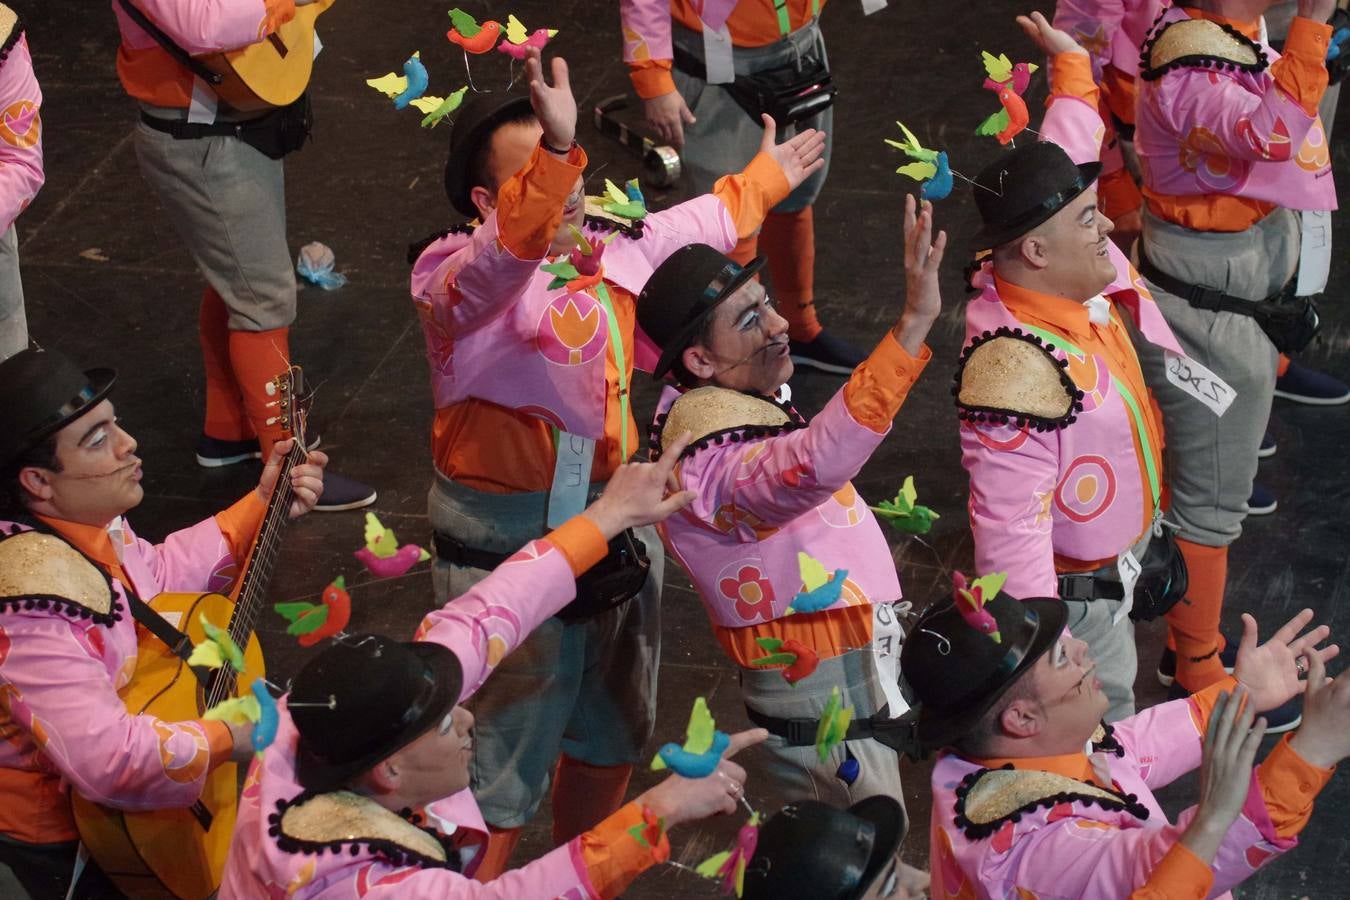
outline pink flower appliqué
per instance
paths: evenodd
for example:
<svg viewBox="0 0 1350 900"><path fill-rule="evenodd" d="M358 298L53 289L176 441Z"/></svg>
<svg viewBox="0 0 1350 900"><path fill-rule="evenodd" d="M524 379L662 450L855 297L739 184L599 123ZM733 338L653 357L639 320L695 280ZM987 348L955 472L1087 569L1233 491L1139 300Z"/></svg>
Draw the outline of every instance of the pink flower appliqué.
<svg viewBox="0 0 1350 900"><path fill-rule="evenodd" d="M769 620L774 593L770 580L764 576L760 569L752 565L745 565L738 570L735 577L722 578L718 585L723 595L734 600L737 614L744 621Z"/></svg>

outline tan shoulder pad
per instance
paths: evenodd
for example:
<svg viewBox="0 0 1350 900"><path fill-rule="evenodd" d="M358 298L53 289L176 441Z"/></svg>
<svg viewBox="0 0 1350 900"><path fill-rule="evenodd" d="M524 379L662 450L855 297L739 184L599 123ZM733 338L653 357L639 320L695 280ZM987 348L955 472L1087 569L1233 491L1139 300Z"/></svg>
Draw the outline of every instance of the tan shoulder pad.
<svg viewBox="0 0 1350 900"><path fill-rule="evenodd" d="M1064 365L1050 353L1037 337L1018 330L1002 328L974 339L964 353L956 374L955 395L962 418L976 421L1009 422L1031 425L1043 431L1071 424L1082 405L1082 395L1065 371Z"/></svg>
<svg viewBox="0 0 1350 900"><path fill-rule="evenodd" d="M406 855L416 859L445 864L447 857L444 847L433 835L369 799L348 791L337 791L298 799L283 809L279 816L278 845L288 852L322 853L326 850L337 853L346 845L366 845L373 851L387 856Z"/></svg>
<svg viewBox="0 0 1350 900"><path fill-rule="evenodd" d="M1170 23L1154 34L1145 44L1141 54L1141 76L1146 80L1155 80L1174 68L1208 68L1260 72L1266 68L1268 60L1263 48L1230 26L1203 19L1187 19Z"/></svg>
<svg viewBox="0 0 1350 900"><path fill-rule="evenodd" d="M58 536L36 531L24 531L0 540L0 606L13 607L21 602L24 608L73 607L99 617L114 616L114 595L109 578L81 553Z"/></svg>
<svg viewBox="0 0 1350 900"><path fill-rule="evenodd" d="M4 56L23 33L18 14L7 5L0 3L0 65L3 65Z"/></svg>
<svg viewBox="0 0 1350 900"><path fill-rule="evenodd" d="M773 434L803 426L805 422L794 410L767 398L721 387L707 386L690 390L678 398L658 422L653 447L663 453L685 430L693 434L690 449L722 436L735 434L746 438Z"/></svg>

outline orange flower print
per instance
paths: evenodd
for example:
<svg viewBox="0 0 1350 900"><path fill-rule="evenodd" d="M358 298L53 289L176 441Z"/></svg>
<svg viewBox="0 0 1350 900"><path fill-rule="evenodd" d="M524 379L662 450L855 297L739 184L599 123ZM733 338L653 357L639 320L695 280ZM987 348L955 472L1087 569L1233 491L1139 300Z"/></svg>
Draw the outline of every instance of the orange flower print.
<svg viewBox="0 0 1350 900"><path fill-rule="evenodd" d="M733 577L722 578L719 582L719 590L726 597L734 600L736 614L746 622L770 619L774 593L771 582L756 566L747 564L740 567Z"/></svg>
<svg viewBox="0 0 1350 900"><path fill-rule="evenodd" d="M1320 118L1314 122L1313 126L1308 132L1295 157L1295 161L1298 166L1306 171L1317 172L1324 170L1330 163L1330 157L1328 143Z"/></svg>
<svg viewBox="0 0 1350 900"><path fill-rule="evenodd" d="M210 755L208 741L203 733L194 728L158 721L152 726L158 738L160 759L166 776L176 784L194 783L206 773ZM183 758L183 749L189 750L190 754Z"/></svg>
<svg viewBox="0 0 1350 900"><path fill-rule="evenodd" d="M1186 171L1195 173L1203 184L1217 190L1228 189L1238 184L1246 174L1247 166L1227 156L1220 141L1214 133L1202 127L1195 127L1187 134L1179 149L1179 163Z"/></svg>

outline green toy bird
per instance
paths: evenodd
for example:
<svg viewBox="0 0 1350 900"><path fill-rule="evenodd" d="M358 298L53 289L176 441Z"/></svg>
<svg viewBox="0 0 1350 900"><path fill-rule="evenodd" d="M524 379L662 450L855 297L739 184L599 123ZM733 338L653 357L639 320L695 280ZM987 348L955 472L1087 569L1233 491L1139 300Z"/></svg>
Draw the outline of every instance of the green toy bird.
<svg viewBox="0 0 1350 900"><path fill-rule="evenodd" d="M423 98L411 102L420 110L427 113L421 121L421 126L425 128L434 128L445 118L458 109L461 105L468 89L467 85L443 98ZM421 101L426 100L435 100L440 99L440 103L433 105Z"/></svg>
<svg viewBox="0 0 1350 900"><path fill-rule="evenodd" d="M647 209L636 179L629 180L627 193L610 180L606 179L605 195L602 201L602 209L611 215L635 221L644 218L647 214Z"/></svg>
<svg viewBox="0 0 1350 900"><path fill-rule="evenodd" d="M916 492L914 484L914 477L911 475L906 477L902 487L893 500L884 500L876 506L868 506L872 511L896 530L906 534L919 535L927 534L931 529L933 521L940 518L940 514L930 508L916 503Z"/></svg>
<svg viewBox="0 0 1350 900"><path fill-rule="evenodd" d="M840 689L835 685L819 720L815 743L815 747L822 763L826 761L831 750L846 738L849 726L854 714L854 706L844 707L842 703Z"/></svg>

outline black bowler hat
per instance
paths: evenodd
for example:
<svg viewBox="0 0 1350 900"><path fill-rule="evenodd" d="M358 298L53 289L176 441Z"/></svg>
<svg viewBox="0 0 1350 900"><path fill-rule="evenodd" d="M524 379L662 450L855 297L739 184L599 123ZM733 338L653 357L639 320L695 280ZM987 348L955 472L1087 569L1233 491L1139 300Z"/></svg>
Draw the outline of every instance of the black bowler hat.
<svg viewBox="0 0 1350 900"><path fill-rule="evenodd" d="M907 830L907 817L901 804L889 796L880 795L867 798L844 811L819 801L807 800L788 805L761 826L755 851L746 867L743 900L780 900L797 897L819 900L855 900L865 894L896 852Z"/></svg>
<svg viewBox="0 0 1350 900"><path fill-rule="evenodd" d="M1020 601L1001 592L983 607L997 622L1000 642L966 622L950 598L930 606L910 631L901 650L901 673L919 700L917 739L924 752L948 746L967 733L995 703L1060 637L1067 619L1067 606L1059 599L1036 598Z"/></svg>
<svg viewBox="0 0 1350 900"><path fill-rule="evenodd" d="M711 313L763 267L765 261L761 256L743 267L707 244L686 244L662 262L648 279L638 298L636 314L639 326L662 351L652 375L659 378L665 375Z"/></svg>
<svg viewBox="0 0 1350 900"><path fill-rule="evenodd" d="M1060 146L1050 141L1028 142L1005 153L980 172L972 189L983 223L974 240L978 249L992 249L1020 237L1046 221L1090 186L1097 178L1102 167L1097 161L1076 165Z"/></svg>
<svg viewBox="0 0 1350 900"><path fill-rule="evenodd" d="M451 205L459 212L471 218L477 217L479 213L470 196L469 169L483 141L503 122L517 118L531 108L529 95L506 92L474 93L461 108L454 121L450 139L450 148L445 169L445 190Z"/></svg>
<svg viewBox="0 0 1350 900"><path fill-rule="evenodd" d="M305 788L319 792L338 789L434 727L457 704L462 686L462 668L454 653L442 645L430 642L399 643L374 635L350 635L328 647L305 666L293 681L287 707L298 731L297 778Z"/></svg>
<svg viewBox="0 0 1350 900"><path fill-rule="evenodd" d="M69 359L60 352L26 349L0 363L0 467L6 466L32 447L93 407L110 392L117 373L112 368L98 368L82 371Z"/></svg>

